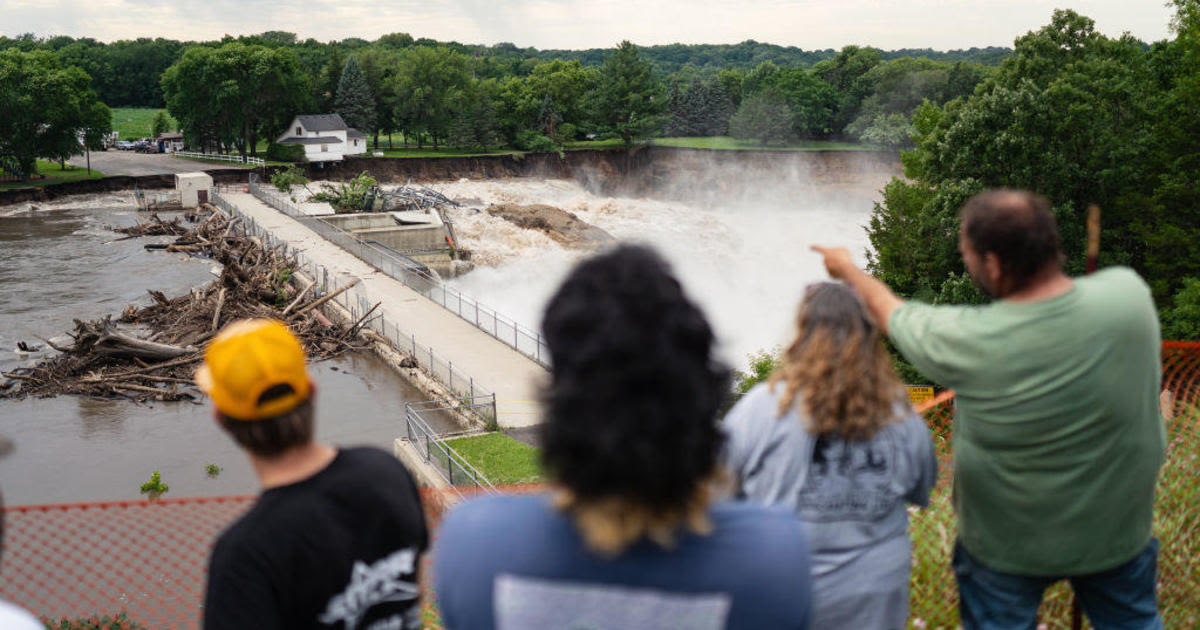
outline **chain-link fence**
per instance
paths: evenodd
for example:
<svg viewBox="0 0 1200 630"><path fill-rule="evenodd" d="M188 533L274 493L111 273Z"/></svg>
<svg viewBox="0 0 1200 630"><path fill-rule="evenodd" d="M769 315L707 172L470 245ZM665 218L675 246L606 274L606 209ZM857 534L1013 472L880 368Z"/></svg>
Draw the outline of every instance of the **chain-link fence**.
<svg viewBox="0 0 1200 630"><path fill-rule="evenodd" d="M433 413L455 411L478 414L487 413L489 407L494 415L494 396L484 400L469 399L415 403L405 403L405 437L416 449L426 463L430 464L459 497L483 493L488 494L496 493L496 488L489 480L431 429L425 416Z"/></svg>
<svg viewBox="0 0 1200 630"><path fill-rule="evenodd" d="M421 343L414 334L408 332L397 322L389 320L384 314L377 314L364 321L363 325L385 338L394 349L409 354L423 372L444 386L457 397L481 400L495 397L493 392L475 381L473 377L455 368L452 362L437 354L432 346ZM215 205L238 220L246 234L258 238L269 248L278 248L297 261L297 270L316 282L314 289L316 296L327 295L356 283L358 279L335 273L292 247L286 242L278 239L269 231L215 191L213 198ZM355 321L367 314L372 306L365 292L355 285L347 289L332 300L348 310ZM495 404L485 407L471 408L484 425L493 425L496 421Z"/></svg>
<svg viewBox="0 0 1200 630"><path fill-rule="evenodd" d="M231 497L74 505L11 507L6 509L5 554L0 569L0 596L49 619L127 612L131 618L152 628L193 628L198 624L207 554L218 531L250 505L251 497ZM1167 628L1200 628L1200 342L1166 342L1163 347L1163 379L1168 438L1166 459L1158 485L1153 533L1160 542L1158 604ZM937 441L942 467L930 507L912 513L913 561L910 628L959 628L956 585L948 564L955 535L955 521L950 501L952 394L943 394L923 409ZM1039 616L1040 624L1048 629L1069 628L1071 593L1065 582L1049 590ZM436 523L461 490L422 490L423 500L431 523ZM541 490L538 486L500 487L500 492Z"/></svg>
<svg viewBox="0 0 1200 630"><path fill-rule="evenodd" d="M298 221L331 242L341 247L382 272L397 280L507 345L544 366L548 366L549 356L548 347L540 333L518 323L443 282L440 277L418 262L380 244L362 239L352 233L305 213L286 196L262 184L255 174L251 174L249 189L254 196L273 208Z"/></svg>

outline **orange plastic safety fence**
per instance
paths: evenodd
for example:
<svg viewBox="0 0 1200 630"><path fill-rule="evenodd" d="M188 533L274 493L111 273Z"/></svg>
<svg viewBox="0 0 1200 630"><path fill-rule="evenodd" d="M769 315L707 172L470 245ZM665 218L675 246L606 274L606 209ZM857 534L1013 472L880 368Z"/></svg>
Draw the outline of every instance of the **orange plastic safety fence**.
<svg viewBox="0 0 1200 630"><path fill-rule="evenodd" d="M125 612L131 620L150 628L193 628L199 625L208 552L218 532L251 505L254 497L207 498L15 507L5 508L5 548L0 570L0 598L12 601L47 619L87 617ZM1163 382L1167 415L1168 449L1158 488L1154 532L1161 542L1159 565L1159 603L1167 628L1200 628L1200 446L1200 342L1166 342L1163 347ZM941 463L939 478L929 509L913 510L910 528L913 545L910 628L958 628L956 587L948 563L955 536L955 522L950 502L951 444L954 405L953 392L944 392L922 408L934 435ZM1069 627L1070 590L1062 583L1049 591L1039 621L1049 629ZM422 496L431 524L439 523L444 511L459 498L453 490L422 490ZM502 487L503 492L535 492L545 489L539 485Z"/></svg>
<svg viewBox="0 0 1200 630"><path fill-rule="evenodd" d="M1157 489L1153 534L1160 540L1158 605L1167 628L1200 628L1200 459L1200 342L1165 342L1162 348L1164 404L1168 446ZM957 530L950 499L952 464L950 440L954 413L954 392L944 392L922 408L938 448L940 464L939 479L929 508L911 511L910 530L913 546L910 628L958 628L957 591L949 562ZM1049 630L1070 628L1071 591L1064 581L1049 589L1039 614L1039 626Z"/></svg>

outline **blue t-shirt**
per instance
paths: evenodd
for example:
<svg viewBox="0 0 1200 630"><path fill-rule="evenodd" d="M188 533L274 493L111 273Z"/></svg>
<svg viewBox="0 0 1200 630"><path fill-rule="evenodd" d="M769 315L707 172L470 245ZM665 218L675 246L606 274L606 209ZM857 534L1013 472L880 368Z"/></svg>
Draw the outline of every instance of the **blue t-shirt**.
<svg viewBox="0 0 1200 630"><path fill-rule="evenodd" d="M709 510L714 532L704 536L682 532L672 549L643 540L612 559L589 550L571 519L553 507L546 495L489 497L469 501L454 509L443 522L434 553L435 592L445 625L452 629L641 630L677 628L690 630L807 629L811 610L810 558L804 531L796 517L783 510L722 502Z"/></svg>

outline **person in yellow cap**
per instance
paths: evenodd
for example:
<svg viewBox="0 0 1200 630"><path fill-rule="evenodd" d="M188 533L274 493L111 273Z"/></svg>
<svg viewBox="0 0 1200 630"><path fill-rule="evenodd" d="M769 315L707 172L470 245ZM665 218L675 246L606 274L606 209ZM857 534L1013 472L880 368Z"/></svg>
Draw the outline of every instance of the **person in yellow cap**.
<svg viewBox="0 0 1200 630"><path fill-rule="evenodd" d="M420 629L419 557L428 547L428 535L417 489L410 474L395 457L375 447L338 449L314 440L314 386L306 370L304 350L285 324L271 320L247 320L228 325L208 347L195 381L212 399L217 423L246 451L263 490L255 506L219 536L211 556L203 617L206 630L245 629L363 628Z"/></svg>

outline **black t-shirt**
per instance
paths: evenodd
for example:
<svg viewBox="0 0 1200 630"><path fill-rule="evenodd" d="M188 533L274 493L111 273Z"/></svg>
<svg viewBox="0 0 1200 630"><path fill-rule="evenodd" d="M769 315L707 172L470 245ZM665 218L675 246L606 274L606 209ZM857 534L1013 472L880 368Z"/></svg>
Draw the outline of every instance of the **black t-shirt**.
<svg viewBox="0 0 1200 630"><path fill-rule="evenodd" d="M404 630L421 627L418 577L420 556L429 541L418 492L410 474L396 458L377 448L342 449L325 469L305 480L265 491L254 506L219 537L211 557L204 617L205 630L339 629L350 630Z"/></svg>

